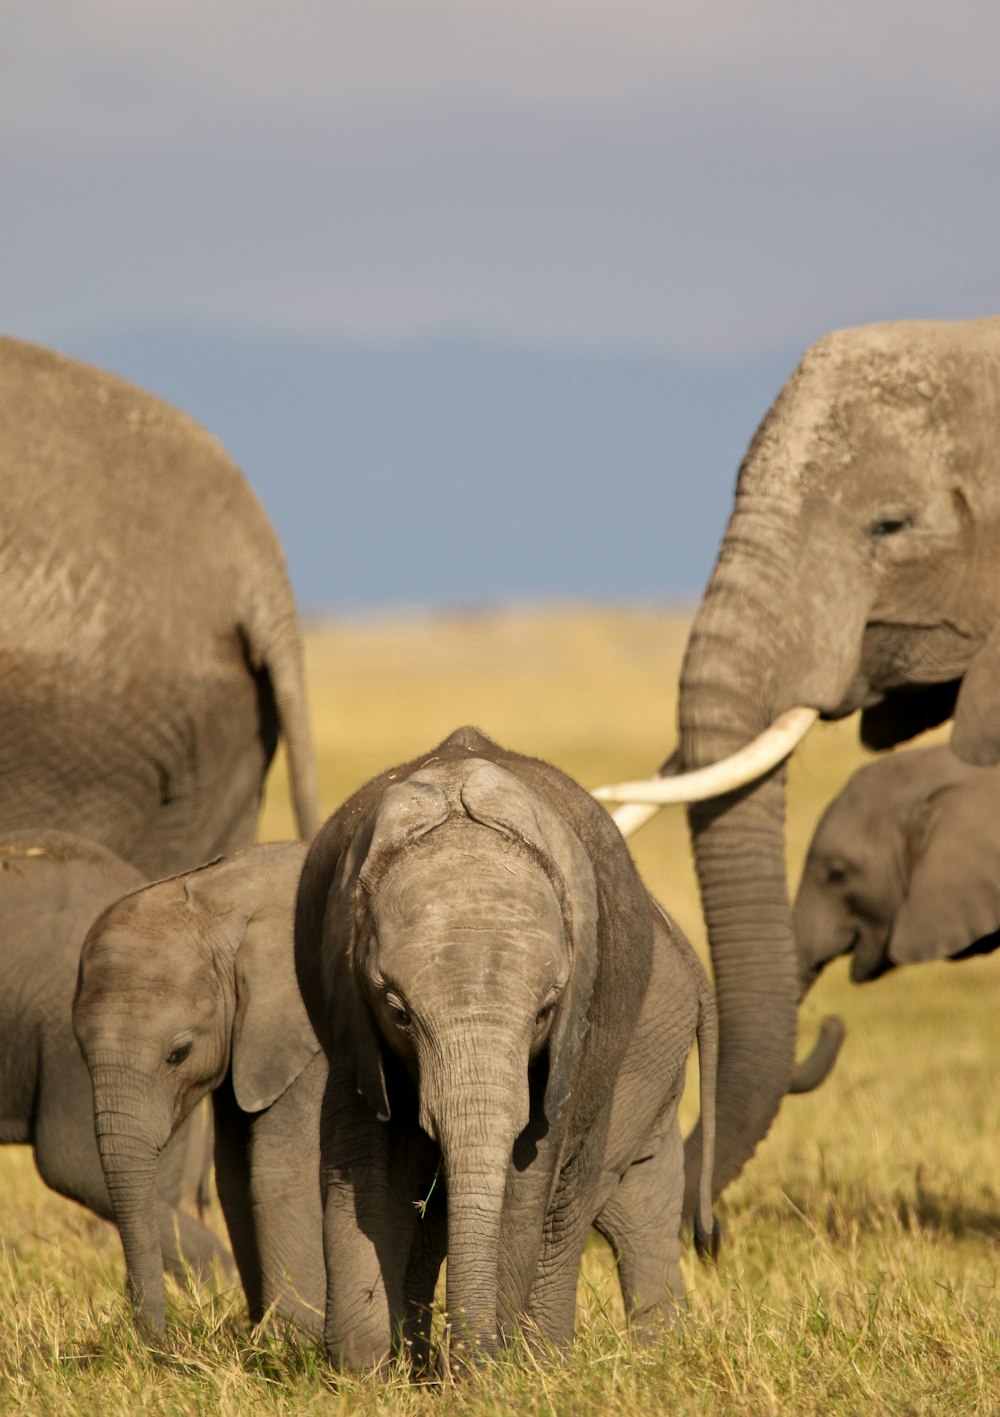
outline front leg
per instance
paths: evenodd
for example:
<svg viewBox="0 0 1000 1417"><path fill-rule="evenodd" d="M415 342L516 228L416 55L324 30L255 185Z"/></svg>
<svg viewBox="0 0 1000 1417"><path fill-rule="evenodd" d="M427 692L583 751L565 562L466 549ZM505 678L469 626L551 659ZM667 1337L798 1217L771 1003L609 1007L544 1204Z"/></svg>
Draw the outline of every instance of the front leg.
<svg viewBox="0 0 1000 1417"><path fill-rule="evenodd" d="M387 1362L404 1327L406 1274L418 1215L413 1203L420 1193L412 1172L414 1147L411 1138L393 1122L380 1122L355 1090L337 1086L331 1069L331 1082L324 1099L321 1129L321 1183L323 1195L323 1237L326 1278L325 1346L333 1363L345 1369L377 1368Z"/></svg>
<svg viewBox="0 0 1000 1417"><path fill-rule="evenodd" d="M318 1054L289 1088L266 1110L252 1119L251 1160L251 1188L255 1228L259 1241L263 1303L313 1336L322 1333L326 1283L323 1255L323 1223L319 1155L319 1118L327 1071L325 1055Z"/></svg>
<svg viewBox="0 0 1000 1417"><path fill-rule="evenodd" d="M597 1121L574 1157L561 1168L545 1219L535 1275L526 1309L530 1333L533 1328L543 1341L561 1348L569 1346L574 1336L578 1273L595 1206L594 1198L600 1172L598 1159L603 1152L608 1123L606 1117Z"/></svg>
<svg viewBox="0 0 1000 1417"><path fill-rule="evenodd" d="M437 1371L433 1358L431 1331L435 1291L447 1248L447 1214L446 1201L442 1192L424 1205L424 1213L415 1227L413 1243L405 1278L406 1308L403 1331L403 1345L415 1377L422 1378L433 1377Z"/></svg>

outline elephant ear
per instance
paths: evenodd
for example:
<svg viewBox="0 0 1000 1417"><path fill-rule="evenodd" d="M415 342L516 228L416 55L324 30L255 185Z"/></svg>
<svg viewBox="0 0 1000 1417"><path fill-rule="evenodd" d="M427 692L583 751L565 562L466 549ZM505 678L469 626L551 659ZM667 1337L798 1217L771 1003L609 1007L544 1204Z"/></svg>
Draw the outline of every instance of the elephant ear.
<svg viewBox="0 0 1000 1417"><path fill-rule="evenodd" d="M293 899L288 899L286 910L268 909L249 922L235 960L236 1004L232 1038L231 1069L234 1093L239 1107L250 1114L269 1107L298 1077L321 1047L308 1018L295 975L293 953Z"/></svg>
<svg viewBox="0 0 1000 1417"><path fill-rule="evenodd" d="M368 820L355 834L337 862L328 896L323 923L322 977L330 1024L331 1056L342 1058L354 1075L358 1090L381 1121L388 1121L391 1116L380 1037L361 980L373 928L367 903L389 861L407 842L437 826L448 814L448 800L438 787L409 779L386 788Z"/></svg>
<svg viewBox="0 0 1000 1417"><path fill-rule="evenodd" d="M943 788L922 805L909 827L912 870L906 899L896 916L888 946L889 957L897 965L952 957L1000 927L1000 785L995 780Z"/></svg>
<svg viewBox="0 0 1000 1417"><path fill-rule="evenodd" d="M527 845L550 863L561 889L561 900L571 958L570 976L556 1012L548 1044L549 1068L544 1107L549 1122L554 1124L573 1089L588 1024L588 1014L597 972L598 904L596 879L591 860L582 842L546 798L510 773L490 762L477 761L462 786L461 800L470 817Z"/></svg>
<svg viewBox="0 0 1000 1417"><path fill-rule="evenodd" d="M994 628L972 660L963 679L956 702L951 740L952 751L969 765L987 767L1000 763L1000 623Z"/></svg>

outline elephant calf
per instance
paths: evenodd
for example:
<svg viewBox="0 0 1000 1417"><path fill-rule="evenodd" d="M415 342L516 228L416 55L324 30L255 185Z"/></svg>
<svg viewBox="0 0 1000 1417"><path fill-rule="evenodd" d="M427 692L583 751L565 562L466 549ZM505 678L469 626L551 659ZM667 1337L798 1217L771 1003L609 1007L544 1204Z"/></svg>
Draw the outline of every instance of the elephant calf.
<svg viewBox="0 0 1000 1417"><path fill-rule="evenodd" d="M73 1033L71 1012L81 944L89 926L107 905L144 881L138 870L98 844L60 831L21 831L0 837L0 896L4 933L2 984L0 988L0 1143L30 1143L41 1178L55 1191L82 1204L106 1220L115 1220L115 1209L105 1182L96 1138L90 1076ZM176 1131L150 1175L150 1222L163 1263L180 1279L189 1267L206 1272L217 1259L228 1269L230 1258L213 1233L177 1207L194 1148L199 1162L202 1146L197 1130L188 1125Z"/></svg>
<svg viewBox="0 0 1000 1417"><path fill-rule="evenodd" d="M960 761L947 745L892 754L859 769L821 817L810 845L793 912L801 987L804 993L829 961L850 953L852 977L857 983L877 978L896 965L989 952L1000 942L1000 768L973 768Z"/></svg>
<svg viewBox="0 0 1000 1417"><path fill-rule="evenodd" d="M125 1251L130 1288L146 1325L161 1336L166 1315L159 1240L151 1181L157 1156L200 1100L211 1092L214 1106L217 1186L252 1321L259 1322L271 1306L306 1330L319 1331L325 1280L322 1260L318 1130L326 1064L303 1008L293 971L292 944L295 892L306 847L282 842L246 848L232 856L133 892L110 907L94 924L83 945L73 1020L90 1071L103 1165Z"/></svg>
<svg viewBox="0 0 1000 1417"><path fill-rule="evenodd" d="M549 764L516 755L468 727L457 731L427 755L378 775L345 803L315 838L303 871L297 904L295 954L302 995L331 1067L321 1134L327 1296L325 1342L333 1361L348 1366L378 1366L401 1335L419 1367L428 1362L428 1315L441 1262L447 1253L447 1307L456 1353L489 1355L523 1317L555 1344L572 1339L578 1266L592 1223L614 1246L627 1311L642 1332L663 1330L684 1300L678 1259L685 1170L677 1114L687 1057L697 1032L701 1042L704 1151L698 1213L702 1237L710 1237L715 1020L712 992L689 944L645 891L615 823L587 792Z"/></svg>

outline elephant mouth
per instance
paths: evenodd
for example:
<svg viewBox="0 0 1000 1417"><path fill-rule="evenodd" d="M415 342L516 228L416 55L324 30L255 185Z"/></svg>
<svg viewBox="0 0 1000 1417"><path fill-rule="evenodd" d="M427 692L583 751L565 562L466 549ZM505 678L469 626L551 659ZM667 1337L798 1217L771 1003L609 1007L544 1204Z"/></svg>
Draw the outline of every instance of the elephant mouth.
<svg viewBox="0 0 1000 1417"><path fill-rule="evenodd" d="M858 931L859 939L853 950L851 961L851 977L853 982L859 983L871 982L896 967L888 954L888 935L878 940L863 942Z"/></svg>

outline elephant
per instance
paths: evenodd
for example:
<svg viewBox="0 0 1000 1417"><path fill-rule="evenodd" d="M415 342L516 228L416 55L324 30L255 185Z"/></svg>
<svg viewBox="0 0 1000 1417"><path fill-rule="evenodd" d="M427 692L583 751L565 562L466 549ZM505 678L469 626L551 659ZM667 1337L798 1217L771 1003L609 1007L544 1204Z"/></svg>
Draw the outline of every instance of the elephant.
<svg viewBox="0 0 1000 1417"><path fill-rule="evenodd" d="M1000 768L974 768L960 761L946 744L891 755L860 768L820 818L808 851L793 911L800 985L804 994L831 959L850 953L852 978L858 983L877 979L897 965L937 959L959 959L993 951L1000 945Z"/></svg>
<svg viewBox="0 0 1000 1417"><path fill-rule="evenodd" d="M0 588L4 611L0 633L0 830L53 826L99 842L135 864L148 877L172 874L252 841L265 775L281 732L285 736L298 830L310 837L318 823L316 775L307 711L299 623L279 543L261 505L219 442L185 415L112 375L27 343L0 338L0 488L4 509Z"/></svg>
<svg viewBox="0 0 1000 1417"><path fill-rule="evenodd" d="M501 748L475 729L462 727L424 756L379 774L351 796L320 830L305 860L296 908L295 957L302 996L330 1066L320 1135L327 1279L325 1343L336 1366L377 1369L397 1346L421 1371L430 1364L429 1316L440 1265L447 1254L446 1304L457 1367L494 1354L523 1318L543 1341L564 1345L573 1337L578 1266L593 1223L615 1250L625 1305L639 1334L660 1333L685 1301L678 1263L684 1158L676 1113L687 1057L697 1033L701 1045L704 1135L713 1130L715 1016L712 990L692 948L643 887L620 834L588 793L554 767ZM700 1248L713 1245L709 1139L696 1230Z"/></svg>
<svg viewBox="0 0 1000 1417"><path fill-rule="evenodd" d="M985 767L1000 759L1000 316L968 321L899 321L833 332L810 347L758 428L740 468L734 506L714 569L693 620L680 676L678 753L650 784L618 784L599 795L628 805L617 816L626 830L664 801L690 800L689 821L717 988L720 1039L716 1191L733 1181L768 1130L789 1084L795 1049L799 988L785 862L783 761L815 718L838 719L859 710L862 741L873 749L889 748L953 716L950 745L962 761ZM700 1133L688 1140L690 1211Z"/></svg>
<svg viewBox="0 0 1000 1417"><path fill-rule="evenodd" d="M73 1034L71 1010L81 944L90 924L114 900L143 881L137 869L97 844L57 831L24 831L0 836L0 884L5 936L3 981L0 990L0 1143L30 1144L39 1173L49 1187L111 1222L115 1218L101 1163L95 1131L90 1075ZM190 1167L199 1172L204 1149L200 1132L191 1119L178 1128L156 1165L150 1192L151 1223L164 1264L177 1277L184 1280L188 1268L204 1275L217 1260L225 1272L231 1272L230 1256L210 1230L178 1207Z"/></svg>
<svg viewBox="0 0 1000 1417"><path fill-rule="evenodd" d="M192 871L141 887L116 901L93 923L82 946L72 1021L93 1082L93 1109L106 1181L125 1252L129 1288L141 1325L157 1339L165 1333L165 1300L158 1230L153 1215L152 1175L159 1155L201 1099L211 1094L215 1121L216 1182L251 1320L258 1324L272 1309L304 1331L319 1333L325 1289L319 1173L319 1117L327 1065L299 997L292 960L295 891L306 849L300 843L270 843L251 847Z"/></svg>

